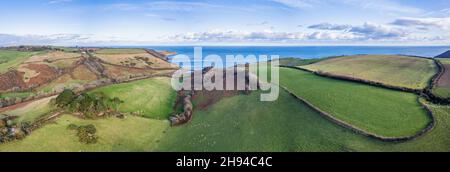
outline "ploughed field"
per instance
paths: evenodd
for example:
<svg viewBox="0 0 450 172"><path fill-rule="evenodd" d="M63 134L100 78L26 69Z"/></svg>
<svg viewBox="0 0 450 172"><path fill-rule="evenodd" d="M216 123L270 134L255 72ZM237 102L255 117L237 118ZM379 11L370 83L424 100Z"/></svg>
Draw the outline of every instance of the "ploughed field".
<svg viewBox="0 0 450 172"><path fill-rule="evenodd" d="M438 59L443 65L445 69L445 73L441 76L437 83L437 85L435 85L433 89L433 93L443 98L450 98L450 59L446 59L442 58L440 59Z"/></svg>
<svg viewBox="0 0 450 172"><path fill-rule="evenodd" d="M359 55L357 56L348 56L332 58L309 65L300 67L302 68L318 72L326 73L339 76L349 77L386 84L391 86L404 87L412 89L423 89L428 86L428 84L433 75L437 73L437 68L432 59L404 56L382 55Z"/></svg>

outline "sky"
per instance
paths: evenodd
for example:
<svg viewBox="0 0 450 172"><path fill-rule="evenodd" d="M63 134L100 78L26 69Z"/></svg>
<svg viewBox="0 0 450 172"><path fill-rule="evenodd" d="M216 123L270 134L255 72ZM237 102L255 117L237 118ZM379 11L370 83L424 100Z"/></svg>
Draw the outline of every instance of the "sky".
<svg viewBox="0 0 450 172"><path fill-rule="evenodd" d="M446 45L450 44L450 0L225 0L86 0L19 0L11 1L1 0L0 5L0 45L41 44L80 46L89 45L103 46L112 45Z"/></svg>

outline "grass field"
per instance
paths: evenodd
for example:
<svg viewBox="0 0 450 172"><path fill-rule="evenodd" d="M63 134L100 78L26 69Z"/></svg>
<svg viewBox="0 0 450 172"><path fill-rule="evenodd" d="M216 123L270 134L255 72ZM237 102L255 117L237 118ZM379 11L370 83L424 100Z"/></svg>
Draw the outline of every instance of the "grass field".
<svg viewBox="0 0 450 172"><path fill-rule="evenodd" d="M417 96L411 93L407 93L384 89L367 85L320 77L311 73L293 69L281 68L280 71L281 75L280 84L299 96L305 99L322 110L329 113L338 118L359 128L378 135L390 137L408 136L413 135L426 127L430 120L425 111L416 100Z"/></svg>
<svg viewBox="0 0 450 172"><path fill-rule="evenodd" d="M281 58L279 59L279 63L280 65L289 66L301 66L308 65L322 61L327 59L329 58L323 58L307 59L295 58L289 57L291 58Z"/></svg>
<svg viewBox="0 0 450 172"><path fill-rule="evenodd" d="M0 98L10 98L15 97L22 98L26 98L34 93L30 92L11 92L9 93L0 93Z"/></svg>
<svg viewBox="0 0 450 172"><path fill-rule="evenodd" d="M440 97L446 98L450 98L450 59L438 59L444 66L446 68L446 72L441 78L433 89L433 93Z"/></svg>
<svg viewBox="0 0 450 172"><path fill-rule="evenodd" d="M68 115L64 116L56 122L36 131L24 140L0 145L0 152L11 151L69 151L73 152L86 151L180 151L184 152L221 151L243 152L254 151L274 151L278 152L299 151L317 152L324 151L343 152L352 151L369 151L373 152L384 151L450 151L450 111L450 107L434 106L433 110L437 119L436 128L426 135L416 140L404 143L385 143L355 134L324 119L305 105L297 101L285 91L281 91L279 100L275 102L259 102L260 92L255 92L248 96L240 95L222 100L205 111L196 111L192 122L183 126L170 128L168 122L129 116L124 120L112 118L95 120L81 120ZM98 144L88 145L79 142L73 131L67 130L68 124L75 124L79 125L94 124L98 130L99 140Z"/></svg>
<svg viewBox="0 0 450 172"><path fill-rule="evenodd" d="M119 84L100 88L91 92L102 92L112 98L117 97L125 102L119 106L119 111L133 113L131 112L139 113L145 117L156 119L166 119L172 114L175 101L176 97L176 93L172 88L170 84L170 78L154 78L150 79L142 80L129 83Z"/></svg>
<svg viewBox="0 0 450 172"><path fill-rule="evenodd" d="M0 152L13 152L17 151L24 152L48 151L52 152L56 151L61 152L75 152L110 151L116 152L121 151L130 151L137 152L155 150L153 149L169 126L168 122L137 117L129 116L125 119L110 118L97 120L82 120L69 115L64 115L53 124L49 124L42 128L34 132L24 140L16 142L0 145ZM97 143L89 145L79 142L75 132L66 128L71 124L79 125L86 125L91 124L95 125L99 139Z"/></svg>
<svg viewBox="0 0 450 172"><path fill-rule="evenodd" d="M37 54L37 52L24 52L8 50L0 50L0 74L1 74L8 71L10 67L11 68L16 67L23 62L33 55Z"/></svg>
<svg viewBox="0 0 450 172"><path fill-rule="evenodd" d="M419 58L402 56L374 55L365 55L361 56L350 56L335 58L333 58L302 67L308 70L325 72L343 76L351 77L373 81L383 83L388 85L404 87L415 89L423 89L427 86L432 76L437 73L437 68L432 60L423 58Z"/></svg>

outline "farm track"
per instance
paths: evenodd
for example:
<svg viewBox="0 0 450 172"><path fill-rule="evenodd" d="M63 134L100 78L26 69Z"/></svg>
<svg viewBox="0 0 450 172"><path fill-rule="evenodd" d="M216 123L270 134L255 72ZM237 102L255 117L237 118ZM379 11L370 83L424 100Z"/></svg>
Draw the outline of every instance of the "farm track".
<svg viewBox="0 0 450 172"><path fill-rule="evenodd" d="M422 103L420 100L421 97L418 97L417 100L422 107L426 110L427 114L432 121L423 129L414 135L410 136L402 137L386 137L382 136L366 131L334 117L334 116L322 110L303 98L298 96L285 87L278 85L282 88L288 92L292 96L317 112L324 118L337 125L350 130L355 133L374 139L379 140L385 142L394 142L394 143L411 141L423 136L435 128L436 124L436 119L433 113L426 104ZM279 66L285 68L289 68L304 71L315 73L306 69L296 67L288 66ZM349 80L353 82L363 83L364 82L360 82L353 80ZM345 80L344 78L340 80ZM391 87L387 89L392 89Z"/></svg>

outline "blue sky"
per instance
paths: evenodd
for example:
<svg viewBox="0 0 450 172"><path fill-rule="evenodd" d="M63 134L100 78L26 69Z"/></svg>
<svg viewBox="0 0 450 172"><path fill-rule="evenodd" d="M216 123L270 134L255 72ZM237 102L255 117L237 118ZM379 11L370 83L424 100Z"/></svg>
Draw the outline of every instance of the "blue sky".
<svg viewBox="0 0 450 172"><path fill-rule="evenodd" d="M29 44L82 45L156 45L171 44L234 45L445 45L450 43L450 0L264 0L132 0L15 0L15 1L0 1L0 45Z"/></svg>

